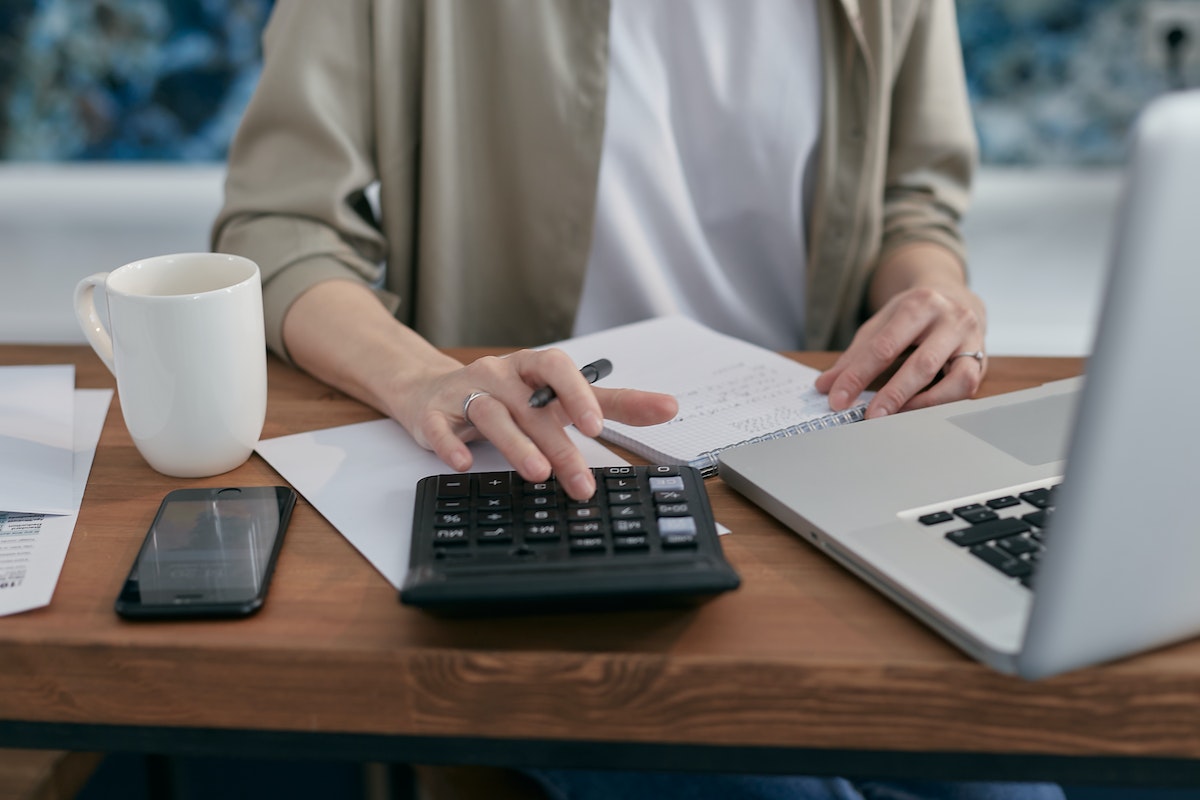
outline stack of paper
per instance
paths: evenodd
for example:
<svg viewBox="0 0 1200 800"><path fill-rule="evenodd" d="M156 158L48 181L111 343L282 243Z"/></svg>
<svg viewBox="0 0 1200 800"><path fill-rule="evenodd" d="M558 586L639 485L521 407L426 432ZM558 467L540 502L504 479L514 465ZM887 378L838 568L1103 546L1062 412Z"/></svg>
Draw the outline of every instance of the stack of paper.
<svg viewBox="0 0 1200 800"><path fill-rule="evenodd" d="M73 365L0 367L0 614L10 614L43 606L50 602L71 539L86 483L112 395L111 390L75 390Z"/></svg>

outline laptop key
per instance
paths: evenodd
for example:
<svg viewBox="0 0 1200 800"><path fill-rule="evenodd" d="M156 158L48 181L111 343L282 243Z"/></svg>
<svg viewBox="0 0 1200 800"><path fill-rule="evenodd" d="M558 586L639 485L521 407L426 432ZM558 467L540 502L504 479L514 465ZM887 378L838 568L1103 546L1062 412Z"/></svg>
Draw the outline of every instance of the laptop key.
<svg viewBox="0 0 1200 800"><path fill-rule="evenodd" d="M953 509L954 514L965 521L974 524L995 520L998 515L991 509L981 504L975 503Z"/></svg>
<svg viewBox="0 0 1200 800"><path fill-rule="evenodd" d="M979 523L966 528L948 532L946 538L957 545L964 546L970 546L996 539L1028 532L1032 527L1026 522L1017 518L1000 518Z"/></svg>
<svg viewBox="0 0 1200 800"><path fill-rule="evenodd" d="M1003 552L991 544L981 544L971 548L970 552L988 563L1010 577L1021 578L1031 575L1033 571L1032 566L1026 561Z"/></svg>
<svg viewBox="0 0 1200 800"><path fill-rule="evenodd" d="M1041 488L1020 493L1020 498L1031 505L1041 509L1051 506L1053 501L1052 492L1051 488Z"/></svg>
<svg viewBox="0 0 1200 800"><path fill-rule="evenodd" d="M1001 509L1010 507L1021 504L1017 498L1010 495L994 498L986 501L986 505L990 508L995 509Z"/></svg>
<svg viewBox="0 0 1200 800"><path fill-rule="evenodd" d="M1014 556L1018 556L1028 553L1032 553L1040 550L1040 545L1037 541L1025 536L1018 535L999 539L996 544L1001 550Z"/></svg>
<svg viewBox="0 0 1200 800"><path fill-rule="evenodd" d="M1028 513L1020 518L1037 528L1045 528L1052 513L1050 509L1041 509Z"/></svg>

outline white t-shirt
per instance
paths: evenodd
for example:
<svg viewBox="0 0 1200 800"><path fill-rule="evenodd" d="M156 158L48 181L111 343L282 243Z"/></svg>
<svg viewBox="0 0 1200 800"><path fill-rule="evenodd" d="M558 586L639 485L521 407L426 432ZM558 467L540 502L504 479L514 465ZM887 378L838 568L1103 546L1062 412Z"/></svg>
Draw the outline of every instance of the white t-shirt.
<svg viewBox="0 0 1200 800"><path fill-rule="evenodd" d="M815 175L821 111L821 65L816 0L614 0L611 13L609 85L593 244L575 329L577 335L664 314L683 313L716 329L776 350L803 348L807 208Z"/></svg>

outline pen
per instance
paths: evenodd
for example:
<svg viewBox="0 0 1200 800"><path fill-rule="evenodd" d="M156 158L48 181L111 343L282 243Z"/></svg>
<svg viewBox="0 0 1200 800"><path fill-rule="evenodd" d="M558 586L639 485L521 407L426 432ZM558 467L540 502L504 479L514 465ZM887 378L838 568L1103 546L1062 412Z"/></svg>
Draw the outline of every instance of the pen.
<svg viewBox="0 0 1200 800"><path fill-rule="evenodd" d="M594 383L612 372L612 363L607 359L599 359L580 368L580 374L590 383ZM529 406L536 408L541 408L557 397L552 387L544 386L534 391L529 400Z"/></svg>

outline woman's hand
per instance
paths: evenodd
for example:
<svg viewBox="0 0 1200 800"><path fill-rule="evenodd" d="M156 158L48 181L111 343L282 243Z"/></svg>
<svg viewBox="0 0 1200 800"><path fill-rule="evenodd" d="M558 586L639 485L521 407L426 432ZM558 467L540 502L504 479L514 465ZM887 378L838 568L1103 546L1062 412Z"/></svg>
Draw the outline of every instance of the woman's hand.
<svg viewBox="0 0 1200 800"><path fill-rule="evenodd" d="M960 265L948 251L935 244L921 243L903 248L878 270L870 291L879 310L861 326L847 349L816 382L817 390L828 393L831 408L838 411L850 406L858 395L909 351L894 373L888 378L867 407L866 416L871 418L970 397L978 390L987 368L984 346L986 314L982 300L967 288Z"/></svg>
<svg viewBox="0 0 1200 800"><path fill-rule="evenodd" d="M672 396L629 389L610 389L591 386L564 352L522 350L503 357L485 357L466 366L438 350L409 328L398 322L365 286L348 280L330 280L313 286L294 301L284 319L283 336L290 357L313 376L353 396L397 420L422 446L431 449L454 470L469 470L473 460L466 442L488 438L526 480L545 481L553 472L571 498L588 499L595 491L594 476L563 427L574 424L584 435L598 436L605 418L639 426L662 423L674 417L679 407ZM553 388L558 398L541 409L529 406L530 395L542 385Z"/></svg>
<svg viewBox="0 0 1200 800"><path fill-rule="evenodd" d="M459 472L471 468L472 456L465 443L482 437L492 442L526 480L545 481L553 472L571 498L585 499L593 495L596 487L591 470L564 428L572 424L586 436L598 436L606 418L632 425L652 425L670 420L678 411L677 401L669 395L634 390L594 387L580 374L578 366L563 351L551 349L542 351L524 350L501 357L485 357L460 368L427 376L406 392L396 417L421 445L430 449ZM541 409L529 406L530 394L543 385L553 388L558 398Z"/></svg>

